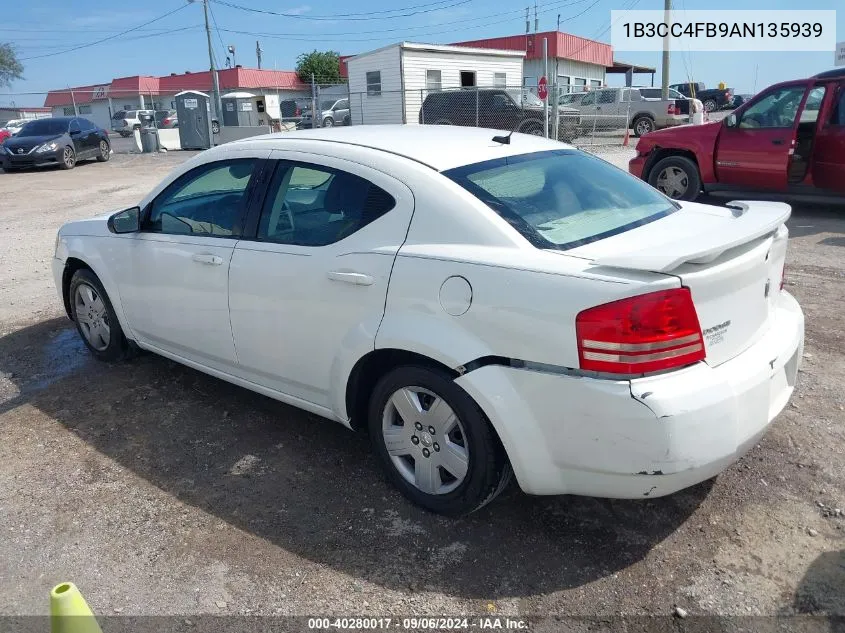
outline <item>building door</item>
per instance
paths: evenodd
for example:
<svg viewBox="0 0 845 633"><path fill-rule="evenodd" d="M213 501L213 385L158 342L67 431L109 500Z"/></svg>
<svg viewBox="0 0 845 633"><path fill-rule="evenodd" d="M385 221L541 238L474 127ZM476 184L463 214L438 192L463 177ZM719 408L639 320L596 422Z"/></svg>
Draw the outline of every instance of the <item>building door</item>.
<svg viewBox="0 0 845 633"><path fill-rule="evenodd" d="M476 87L476 71L460 71L460 79L462 88Z"/></svg>

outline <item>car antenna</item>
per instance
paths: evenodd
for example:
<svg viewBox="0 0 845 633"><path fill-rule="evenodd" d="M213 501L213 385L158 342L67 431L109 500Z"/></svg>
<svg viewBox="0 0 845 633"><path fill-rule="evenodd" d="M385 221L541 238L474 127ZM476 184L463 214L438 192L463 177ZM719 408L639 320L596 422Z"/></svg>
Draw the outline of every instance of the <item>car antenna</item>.
<svg viewBox="0 0 845 633"><path fill-rule="evenodd" d="M509 145L511 141L511 137L515 130L514 128L509 134L505 135L499 135L492 137L492 141L497 143Z"/></svg>

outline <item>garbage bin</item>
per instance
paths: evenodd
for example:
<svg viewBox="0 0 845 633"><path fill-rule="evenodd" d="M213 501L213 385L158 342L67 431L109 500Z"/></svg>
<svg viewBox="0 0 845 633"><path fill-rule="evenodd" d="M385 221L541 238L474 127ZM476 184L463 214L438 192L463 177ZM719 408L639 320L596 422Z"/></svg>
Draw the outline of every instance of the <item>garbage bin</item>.
<svg viewBox="0 0 845 633"><path fill-rule="evenodd" d="M148 127L140 130L142 150L143 153L154 153L158 151L158 140L157 129Z"/></svg>

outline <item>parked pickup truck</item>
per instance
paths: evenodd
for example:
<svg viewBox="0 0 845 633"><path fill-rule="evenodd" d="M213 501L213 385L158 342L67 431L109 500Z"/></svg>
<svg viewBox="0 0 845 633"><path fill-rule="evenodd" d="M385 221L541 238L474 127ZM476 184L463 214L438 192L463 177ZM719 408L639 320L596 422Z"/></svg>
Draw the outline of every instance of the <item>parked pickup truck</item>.
<svg viewBox="0 0 845 633"><path fill-rule="evenodd" d="M627 87L625 88L606 88L593 90L584 94L580 101L574 102L570 105L579 109L581 116L581 125L585 130L596 129L624 129L626 126L634 131L634 135L639 137L658 129L686 124L690 122L690 103L694 113L697 103L682 96L665 100L660 99L660 89L654 88Z"/></svg>
<svg viewBox="0 0 845 633"><path fill-rule="evenodd" d="M802 79L776 84L759 93L721 121L675 129L659 130L640 139L636 147L637 155L629 162L629 171L674 199L693 200L702 192L745 192L755 195L799 198L826 197L845 203L845 67Z"/></svg>
<svg viewBox="0 0 845 633"><path fill-rule="evenodd" d="M683 95L687 97L693 97L703 102L706 113L712 112L732 104L733 100L733 91L731 88L719 89L706 89L705 84L700 82L692 82L669 85L670 89L676 90Z"/></svg>

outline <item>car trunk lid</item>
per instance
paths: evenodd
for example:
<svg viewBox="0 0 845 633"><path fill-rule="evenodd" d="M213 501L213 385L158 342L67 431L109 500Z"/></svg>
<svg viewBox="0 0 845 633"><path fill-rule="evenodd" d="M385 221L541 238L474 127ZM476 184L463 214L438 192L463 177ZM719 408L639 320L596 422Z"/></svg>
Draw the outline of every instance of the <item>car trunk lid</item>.
<svg viewBox="0 0 845 633"><path fill-rule="evenodd" d="M590 259L594 265L662 273L678 277L682 285L690 289L704 335L707 363L714 366L733 358L758 340L769 327L782 277L787 245L788 232L784 224L791 212L789 205L773 202L731 202L727 208L683 202L682 209L658 220L611 237L572 249L567 254Z"/></svg>

